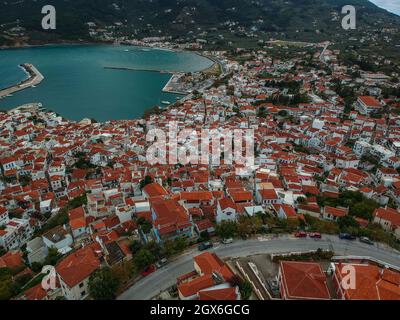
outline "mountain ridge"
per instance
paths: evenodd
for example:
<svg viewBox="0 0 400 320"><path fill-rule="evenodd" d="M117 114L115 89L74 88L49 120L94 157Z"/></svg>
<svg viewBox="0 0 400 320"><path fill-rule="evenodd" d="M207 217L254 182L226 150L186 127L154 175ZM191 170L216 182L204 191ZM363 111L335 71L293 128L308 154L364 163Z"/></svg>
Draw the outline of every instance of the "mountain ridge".
<svg viewBox="0 0 400 320"><path fill-rule="evenodd" d="M170 36L184 40L207 37L210 32L228 38L257 36L262 35L274 37L282 33L292 34L300 40L312 38L317 34L317 39L331 39L334 35L338 36L347 34L341 27L341 8L348 4L356 6L358 28L364 31L400 26L400 17L380 8L368 0L219 0L93 0L54 0L53 4L57 10L57 30L45 31L41 29L41 8L47 4L47 0L26 0L18 3L0 2L0 39L11 41L7 28L18 26L24 28L28 43L45 42L52 42L60 40L90 40L88 22L93 22L100 28L113 26L114 33L139 38L154 36Z"/></svg>

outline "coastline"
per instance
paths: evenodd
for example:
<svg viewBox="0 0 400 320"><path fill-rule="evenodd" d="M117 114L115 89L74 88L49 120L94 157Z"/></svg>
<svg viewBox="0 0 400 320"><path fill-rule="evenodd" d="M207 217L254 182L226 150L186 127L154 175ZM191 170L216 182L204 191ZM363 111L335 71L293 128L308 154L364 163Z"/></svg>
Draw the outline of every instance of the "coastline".
<svg viewBox="0 0 400 320"><path fill-rule="evenodd" d="M203 54L199 51L174 48L169 48L157 46L148 46L144 44L136 44L108 42L104 41L82 42L71 41L73 42L59 42L40 44L27 44L15 46L6 46L0 47L0 51L5 50L23 49L47 47L62 46L106 46L135 47L140 49L144 48L154 50L159 50L178 53L185 52L194 54L204 58L210 61L211 65L206 68L195 71L195 73L206 72L204 71L210 70L217 64L221 65L221 63L216 59ZM169 87L175 77L183 73L184 72L173 71L163 72L171 75L170 78L161 91L161 92L173 94L181 96L177 101L162 109L164 110L169 109L188 97L191 93L187 91L184 92L170 88ZM16 91L15 92L26 89L43 81L44 77L37 83L30 84L30 85ZM31 78L22 81L18 84L11 87L19 86L23 83L29 82ZM46 111L46 105L41 107ZM22 106L18 106L11 110L17 109ZM7 95L0 96L0 99L7 96ZM150 105L145 111L151 109ZM156 72L156 70L148 70L151 71ZM129 69L125 68L117 68L120 69ZM111 67L110 69L115 69ZM41 75L39 71L37 72Z"/></svg>
<svg viewBox="0 0 400 320"><path fill-rule="evenodd" d="M0 89L0 99L1 99L8 96L12 94L40 84L44 79L44 77L34 65L26 63L19 65L25 72L29 75L28 78L16 84L3 89Z"/></svg>

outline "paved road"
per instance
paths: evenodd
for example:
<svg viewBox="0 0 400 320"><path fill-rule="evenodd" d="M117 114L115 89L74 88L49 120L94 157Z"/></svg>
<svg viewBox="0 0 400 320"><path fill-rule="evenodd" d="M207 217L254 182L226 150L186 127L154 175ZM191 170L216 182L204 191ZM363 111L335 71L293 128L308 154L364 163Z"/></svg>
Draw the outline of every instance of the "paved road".
<svg viewBox="0 0 400 320"><path fill-rule="evenodd" d="M247 241L237 240L233 243L228 245L219 245L210 250L216 253L222 258L228 258L243 257L258 254L283 253L301 251L315 250L319 248L327 250L334 250L336 255L345 255L368 256L396 266L400 267L400 254L399 252L380 244L372 246L355 241L341 240L336 236L324 236L323 239L317 240L308 238L304 239L297 239L290 236L282 236L278 238L271 238L248 240ZM193 261L193 257L200 253L196 250L191 250L149 276L142 279L120 296L118 300L148 300L175 284L177 277L194 270Z"/></svg>

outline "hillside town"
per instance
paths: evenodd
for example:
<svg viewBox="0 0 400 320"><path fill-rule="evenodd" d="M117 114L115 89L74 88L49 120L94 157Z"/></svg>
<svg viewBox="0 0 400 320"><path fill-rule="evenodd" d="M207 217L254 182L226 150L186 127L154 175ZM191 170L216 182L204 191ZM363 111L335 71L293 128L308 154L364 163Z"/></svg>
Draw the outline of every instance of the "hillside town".
<svg viewBox="0 0 400 320"><path fill-rule="evenodd" d="M1 270L0 299L46 300L59 299L77 300L103 298L116 298L128 290L139 292L135 285L155 275L186 252L191 254L190 268L180 274L165 288L146 298L194 300L287 299L365 299L400 300L400 294L400 180L400 83L398 74L371 73L341 63L339 50L330 49L330 42L294 48L281 44L257 51L240 49L223 52L204 52L219 61L223 71L210 87L194 91L175 104L139 119L100 123L87 119L75 123L34 103L0 114L0 266ZM227 164L222 155L219 164L149 164L145 155L152 142L146 139L147 132L155 128L167 132L172 122L198 133L203 129L227 130L254 129L255 165L245 171L240 164ZM257 257L235 257L213 253L213 248L235 246L235 242L268 244L276 238L293 244L309 239L318 250L303 252L296 247L277 253L272 246L260 263ZM325 239L359 243L365 255L344 254L318 246ZM341 269L350 263L358 271L357 289L346 290L340 287ZM42 267L49 265L55 268L56 285L47 289L42 286ZM380 249L391 253L392 261L372 256ZM110 292L106 297L99 288L102 277Z"/></svg>

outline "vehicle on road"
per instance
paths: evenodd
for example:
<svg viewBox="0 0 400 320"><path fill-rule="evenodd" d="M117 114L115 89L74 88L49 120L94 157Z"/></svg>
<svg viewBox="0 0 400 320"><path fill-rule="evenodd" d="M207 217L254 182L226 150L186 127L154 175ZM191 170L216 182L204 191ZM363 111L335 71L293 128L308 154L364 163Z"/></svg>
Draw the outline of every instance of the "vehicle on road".
<svg viewBox="0 0 400 320"><path fill-rule="evenodd" d="M321 233L315 232L311 232L313 233L309 233L309 237L312 238L317 239L321 239L322 237Z"/></svg>
<svg viewBox="0 0 400 320"><path fill-rule="evenodd" d="M360 242L370 245L374 245L374 242L372 241L367 237L360 237Z"/></svg>
<svg viewBox="0 0 400 320"><path fill-rule="evenodd" d="M169 261L165 258L162 259L156 263L156 267L159 269L166 265L168 262Z"/></svg>
<svg viewBox="0 0 400 320"><path fill-rule="evenodd" d="M228 239L223 239L222 243L225 244L229 244L233 243L233 239L231 238L226 238Z"/></svg>
<svg viewBox="0 0 400 320"><path fill-rule="evenodd" d="M143 277L145 277L155 272L156 270L156 266L153 264L148 267L141 273Z"/></svg>
<svg viewBox="0 0 400 320"><path fill-rule="evenodd" d="M340 233L339 236L340 239L349 240L356 240L356 236L352 235L348 233Z"/></svg>
<svg viewBox="0 0 400 320"><path fill-rule="evenodd" d="M298 238L305 238L307 237L307 233L303 231L299 231L295 233L295 237Z"/></svg>
<svg viewBox="0 0 400 320"><path fill-rule="evenodd" d="M201 243L198 247L199 252L200 251L204 251L213 247L213 244L210 242L203 242L205 243Z"/></svg>

